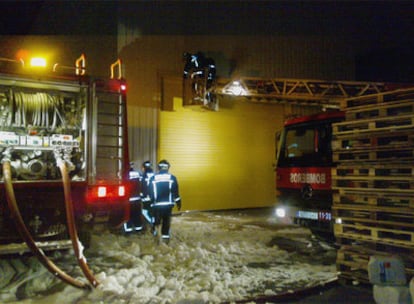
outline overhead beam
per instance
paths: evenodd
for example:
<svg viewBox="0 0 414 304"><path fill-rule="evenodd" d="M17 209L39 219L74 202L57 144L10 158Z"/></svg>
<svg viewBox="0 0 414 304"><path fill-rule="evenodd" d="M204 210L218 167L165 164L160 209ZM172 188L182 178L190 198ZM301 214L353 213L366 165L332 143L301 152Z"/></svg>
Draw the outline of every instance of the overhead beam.
<svg viewBox="0 0 414 304"><path fill-rule="evenodd" d="M297 104L323 106L339 107L340 100L347 98L380 93L388 90L385 83L377 82L341 81L314 80L308 79L291 79L269 78L242 77L231 79L219 79L212 93L219 95L243 96L252 101L273 103L290 102ZM237 91L233 90L236 82L239 86Z"/></svg>

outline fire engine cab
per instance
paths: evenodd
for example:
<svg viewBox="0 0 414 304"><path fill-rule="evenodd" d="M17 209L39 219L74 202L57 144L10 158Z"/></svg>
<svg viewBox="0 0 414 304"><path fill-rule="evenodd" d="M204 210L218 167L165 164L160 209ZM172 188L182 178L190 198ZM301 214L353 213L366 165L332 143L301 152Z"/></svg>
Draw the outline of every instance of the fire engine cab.
<svg viewBox="0 0 414 304"><path fill-rule="evenodd" d="M334 111L295 118L286 121L279 138L276 169L276 182L278 193L278 203L276 211L276 215L285 222L299 224L310 227L313 229L329 231L332 229L332 222L331 207L332 203L331 170L333 166L331 142L332 138L332 123L344 120L344 113L340 111Z"/></svg>

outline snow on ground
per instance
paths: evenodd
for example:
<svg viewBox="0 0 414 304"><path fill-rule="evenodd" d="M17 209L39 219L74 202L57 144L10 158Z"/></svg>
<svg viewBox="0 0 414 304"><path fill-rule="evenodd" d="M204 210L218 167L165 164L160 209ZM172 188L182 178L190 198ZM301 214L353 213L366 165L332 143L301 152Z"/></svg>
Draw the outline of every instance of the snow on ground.
<svg viewBox="0 0 414 304"><path fill-rule="evenodd" d="M101 303L121 304L126 303L216 303L250 299L265 295L274 295L295 289L313 286L330 280L336 277L335 250L326 244L313 238L307 229L274 224L270 218L256 217L234 213L185 213L180 216L174 216L172 223L172 238L169 244L160 243L148 232L128 235L106 232L93 236L91 246L85 253L88 263L100 284L97 288L91 291L81 290L63 284L40 267L32 267L21 282L0 289L0 302L5 303L33 304L44 303L74 303L78 304ZM85 281L72 255L67 253L53 257L56 264L64 267L65 271Z"/></svg>

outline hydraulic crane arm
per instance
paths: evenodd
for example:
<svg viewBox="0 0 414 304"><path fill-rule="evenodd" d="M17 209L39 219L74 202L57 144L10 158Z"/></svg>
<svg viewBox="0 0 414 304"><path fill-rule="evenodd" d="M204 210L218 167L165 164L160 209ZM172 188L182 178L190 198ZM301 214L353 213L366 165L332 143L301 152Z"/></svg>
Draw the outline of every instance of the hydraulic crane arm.
<svg viewBox="0 0 414 304"><path fill-rule="evenodd" d="M243 96L254 102L267 102L271 103L286 102L307 105L339 107L342 99L346 98L379 93L388 90L386 83L374 82L344 81L310 80L311 79L291 79L269 78L242 77L235 79L226 79L218 80L216 85L212 91L216 95L226 95Z"/></svg>

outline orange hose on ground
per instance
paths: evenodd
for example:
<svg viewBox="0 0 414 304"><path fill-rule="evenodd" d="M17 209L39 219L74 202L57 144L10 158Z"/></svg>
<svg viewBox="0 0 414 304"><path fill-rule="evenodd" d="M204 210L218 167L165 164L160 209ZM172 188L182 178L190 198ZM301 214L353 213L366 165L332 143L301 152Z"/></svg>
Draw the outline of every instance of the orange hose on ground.
<svg viewBox="0 0 414 304"><path fill-rule="evenodd" d="M56 276L63 281L75 287L80 288L89 288L88 284L81 282L68 275L53 263L36 244L25 224L21 216L16 200L12 183L12 178L10 162L8 161L3 161L3 174L6 192L7 203L11 213L13 219L16 225L17 230L32 252L38 259L47 269L51 273Z"/></svg>
<svg viewBox="0 0 414 304"><path fill-rule="evenodd" d="M94 288L100 284L99 283L94 276L88 266L79 245L80 244L75 224L74 214L71 196L70 181L66 164L62 159L57 159L57 164L61 172L64 189L65 202L66 210L67 224L69 233L72 243L76 258L77 258L79 266L80 266L85 276Z"/></svg>

